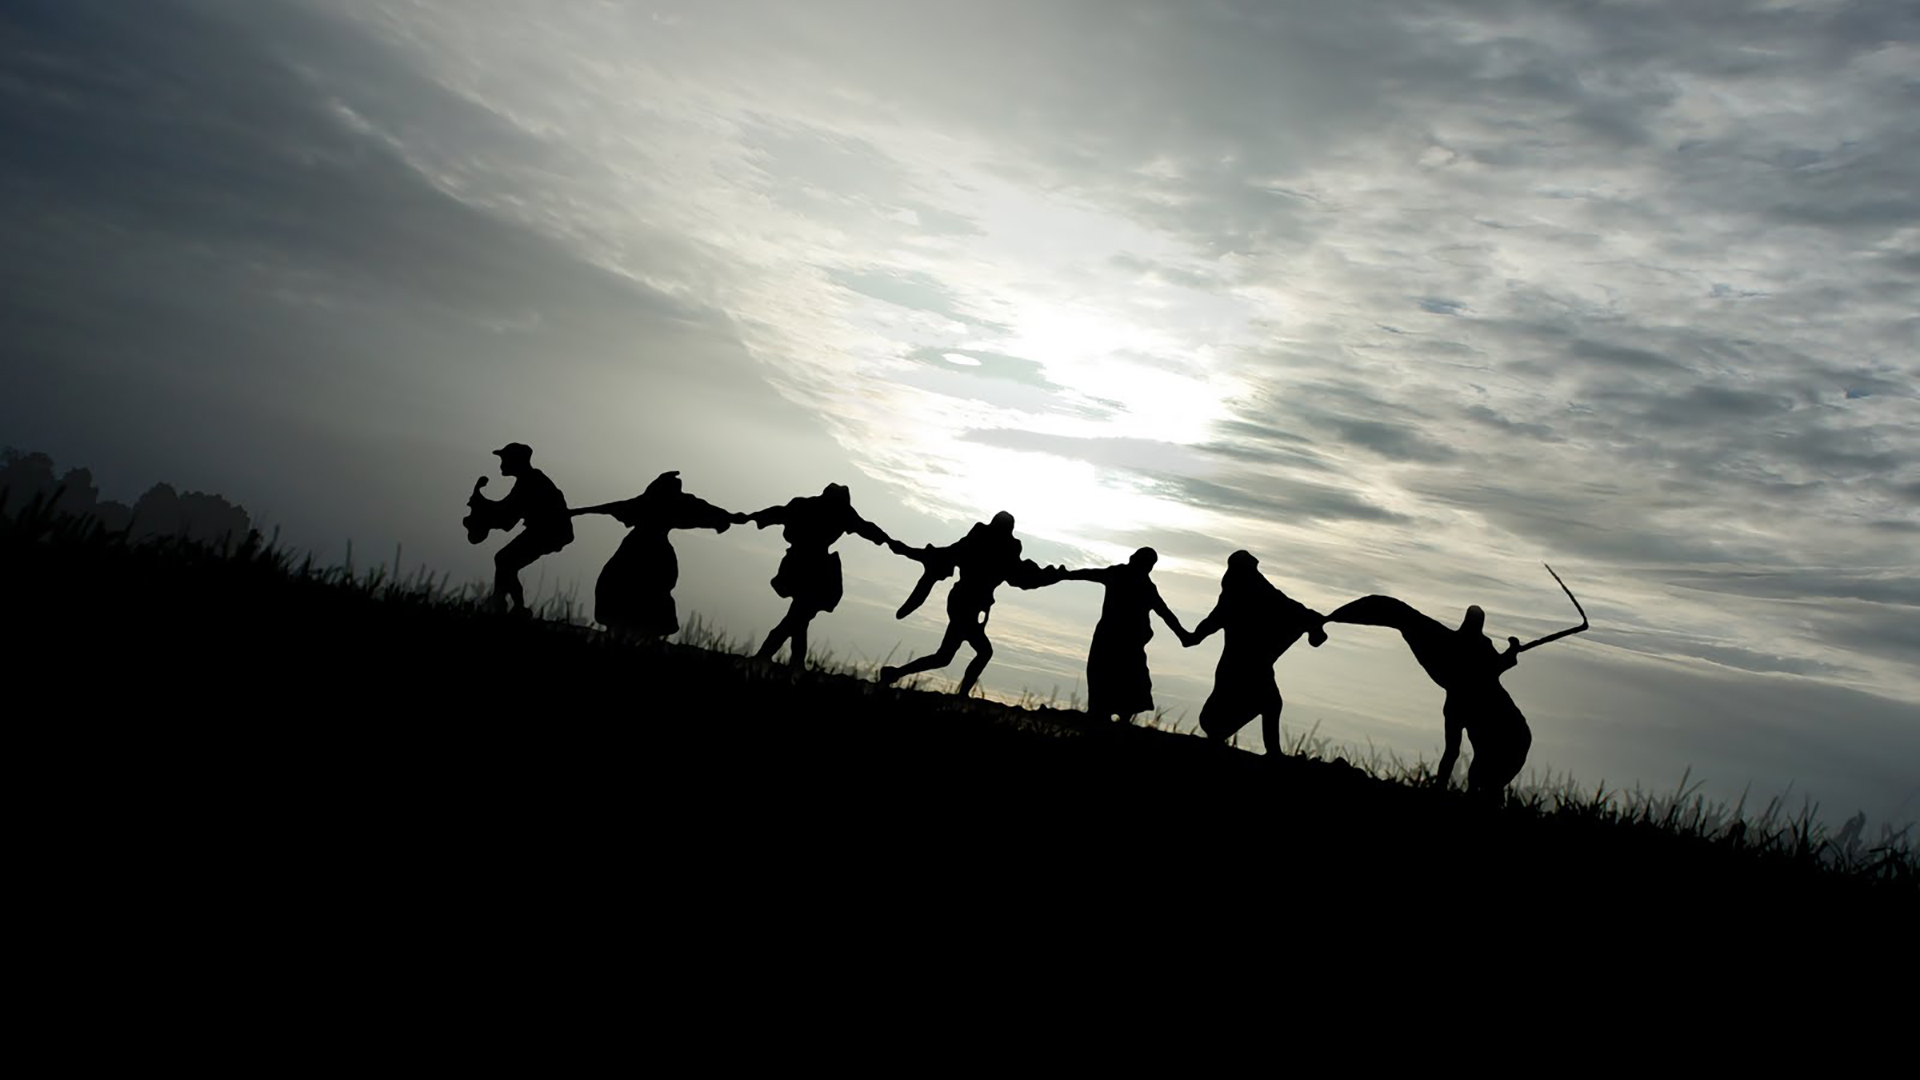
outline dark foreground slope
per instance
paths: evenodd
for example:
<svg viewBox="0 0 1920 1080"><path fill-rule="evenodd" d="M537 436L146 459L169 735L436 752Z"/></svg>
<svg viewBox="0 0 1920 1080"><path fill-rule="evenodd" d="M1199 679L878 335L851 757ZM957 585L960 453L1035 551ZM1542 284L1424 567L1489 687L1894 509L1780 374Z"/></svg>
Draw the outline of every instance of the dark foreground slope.
<svg viewBox="0 0 1920 1080"><path fill-rule="evenodd" d="M1306 758L1267 759L1184 736L815 674L800 678L726 654L672 645L628 647L576 626L489 616L428 590L383 589L295 571L271 555L122 545L13 527L1 552L12 714L34 791L27 838L47 863L46 894L138 949L186 949L237 935L303 948L449 950L474 962L507 947L688 959L721 980L731 965L803 954L818 964L855 947L923 957L983 940L1042 949L1062 935L1091 936L1122 955L1149 936L1227 955L1247 943L1297 954L1370 938L1403 941L1416 968L1459 954L1501 964L1535 952L1547 938L1601 935L1702 947L1822 950L1827 927L1846 926L1870 943L1917 911L1913 873L1837 874L1813 859L1605 820L1606 815L1488 807Z"/></svg>

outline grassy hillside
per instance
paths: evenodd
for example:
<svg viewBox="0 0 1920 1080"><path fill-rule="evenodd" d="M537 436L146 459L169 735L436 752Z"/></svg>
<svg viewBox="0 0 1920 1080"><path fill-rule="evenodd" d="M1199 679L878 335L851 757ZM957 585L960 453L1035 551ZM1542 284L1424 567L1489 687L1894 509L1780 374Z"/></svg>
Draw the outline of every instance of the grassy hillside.
<svg viewBox="0 0 1920 1080"><path fill-rule="evenodd" d="M1310 926L1439 942L1473 925L1505 942L1526 927L1599 925L1728 942L1789 912L1795 925L1895 926L1920 911L1920 877L1910 844L1837 843L1810 820L1775 815L1739 822L1694 801L1627 803L1586 793L1519 792L1497 807L1309 755L1264 758L1185 735L876 684L843 672L792 673L724 652L676 644L626 645L566 622L501 618L435 583L301 566L274 550L124 542L65 523L29 518L0 528L10 691L42 795L32 834L50 860L102 885L75 902L109 903L128 889L198 901L215 882L229 916L262 919L294 902L361 926L373 911L443 932L479 915L538 911L562 935L609 922L734 940L804 924L810 933L947 932L955 924L1140 928L1311 944Z"/></svg>

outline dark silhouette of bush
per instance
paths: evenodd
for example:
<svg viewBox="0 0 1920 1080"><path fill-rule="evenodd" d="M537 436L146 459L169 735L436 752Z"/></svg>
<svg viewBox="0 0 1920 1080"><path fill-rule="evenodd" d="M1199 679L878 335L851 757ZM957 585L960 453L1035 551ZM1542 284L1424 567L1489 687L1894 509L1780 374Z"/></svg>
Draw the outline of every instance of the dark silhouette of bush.
<svg viewBox="0 0 1920 1080"><path fill-rule="evenodd" d="M131 508L120 502L101 499L91 471L84 467L71 468L59 476L53 459L45 453L0 447L0 514L17 515L36 501L55 512L96 524L108 533L125 533L134 540L176 537L242 543L253 529L249 512L217 494L193 491L180 494L170 483L156 483L138 498Z"/></svg>

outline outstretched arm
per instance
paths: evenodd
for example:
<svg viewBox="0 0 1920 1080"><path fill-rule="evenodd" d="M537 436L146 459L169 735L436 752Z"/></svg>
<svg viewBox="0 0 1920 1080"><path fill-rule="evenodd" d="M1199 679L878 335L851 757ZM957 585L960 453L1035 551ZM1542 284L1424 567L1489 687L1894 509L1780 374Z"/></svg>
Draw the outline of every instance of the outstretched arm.
<svg viewBox="0 0 1920 1080"><path fill-rule="evenodd" d="M627 512L638 503L638 499L630 499L577 508L569 508L569 516L577 516L589 514L605 514L625 520Z"/></svg>
<svg viewBox="0 0 1920 1080"><path fill-rule="evenodd" d="M1317 648L1328 639L1323 626L1329 618L1277 590L1279 605L1278 617L1289 626L1296 626L1305 630L1310 645Z"/></svg>
<svg viewBox="0 0 1920 1080"><path fill-rule="evenodd" d="M1186 644L1188 634L1178 618L1164 602L1155 588L1151 594L1151 610L1159 614L1164 623L1171 629L1179 640Z"/></svg>
<svg viewBox="0 0 1920 1080"><path fill-rule="evenodd" d="M770 525L779 524L785 524L787 519L787 506L783 504L766 508L751 514L746 515L746 520L755 524L757 528L763 529Z"/></svg>
<svg viewBox="0 0 1920 1080"><path fill-rule="evenodd" d="M1042 567L1028 559L1021 559L1007 575L1007 583L1021 589L1028 590L1044 587L1057 583L1066 576L1066 571L1057 566Z"/></svg>
<svg viewBox="0 0 1920 1080"><path fill-rule="evenodd" d="M733 522L734 515L693 495L683 493L674 508L674 515L671 527L675 529L689 529L702 528L724 533Z"/></svg>
<svg viewBox="0 0 1920 1080"><path fill-rule="evenodd" d="M930 544L919 548L911 547L898 539L889 537L886 546L890 552L922 564L930 570L938 569L943 577L952 573L958 562L958 543L941 548Z"/></svg>
<svg viewBox="0 0 1920 1080"><path fill-rule="evenodd" d="M1094 567L1069 570L1063 570L1061 577L1066 580L1082 580L1106 583L1111 579L1113 567Z"/></svg>
<svg viewBox="0 0 1920 1080"><path fill-rule="evenodd" d="M879 526L863 518L856 512L849 510L847 523L844 530L877 545L891 547L891 537Z"/></svg>
<svg viewBox="0 0 1920 1080"><path fill-rule="evenodd" d="M1198 644L1223 627L1226 617L1226 604L1221 602L1197 625L1191 633L1182 637L1182 646L1191 647Z"/></svg>

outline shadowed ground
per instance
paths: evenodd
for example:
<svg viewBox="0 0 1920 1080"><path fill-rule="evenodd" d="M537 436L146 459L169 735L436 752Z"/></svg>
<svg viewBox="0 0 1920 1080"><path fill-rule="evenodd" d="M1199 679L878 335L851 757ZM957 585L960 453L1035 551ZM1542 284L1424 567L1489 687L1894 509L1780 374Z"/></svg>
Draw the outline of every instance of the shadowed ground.
<svg viewBox="0 0 1920 1080"><path fill-rule="evenodd" d="M1813 858L1578 814L1481 805L1308 758L1264 758L1184 735L911 690L672 644L628 645L565 623L508 620L431 589L394 589L296 570L280 556L54 537L11 526L0 549L13 688L38 790L27 829L51 904L90 917L121 949L165 952L243 938L305 953L413 950L459 966L506 948L639 952L652 964L688 960L692 979L727 978L714 964L835 955L846 949L965 951L964 943L1100 942L1119 957L1151 943L1220 958L1341 948L1360 938L1395 938L1423 957L1503 965L1554 940L1608 935L1646 945L1739 951L1762 932L1779 960L1778 925L1898 926L1920 908L1911 859L1876 876L1834 872Z"/></svg>

